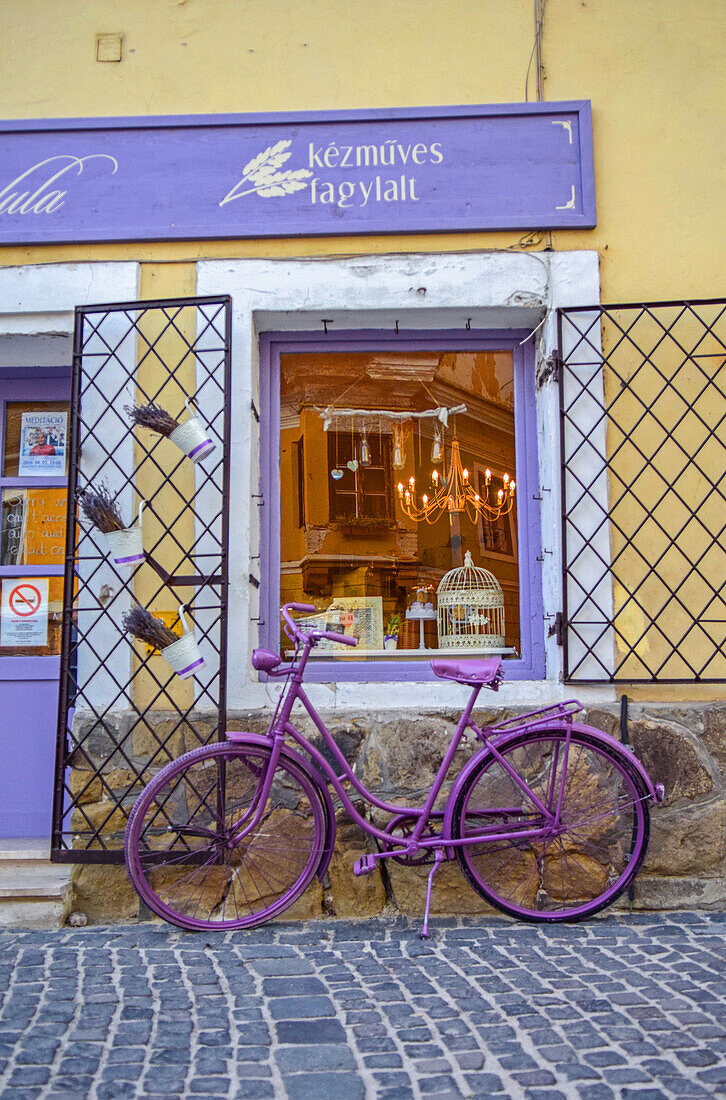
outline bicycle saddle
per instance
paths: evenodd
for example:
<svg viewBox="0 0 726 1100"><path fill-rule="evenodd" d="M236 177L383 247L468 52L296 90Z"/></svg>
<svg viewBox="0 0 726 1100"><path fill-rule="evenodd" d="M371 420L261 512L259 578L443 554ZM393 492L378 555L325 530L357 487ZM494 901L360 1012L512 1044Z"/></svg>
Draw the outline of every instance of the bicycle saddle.
<svg viewBox="0 0 726 1100"><path fill-rule="evenodd" d="M499 657L478 659L435 659L430 662L431 668L438 677L449 679L468 686L483 685L489 685L493 690L497 690L503 677L502 663Z"/></svg>

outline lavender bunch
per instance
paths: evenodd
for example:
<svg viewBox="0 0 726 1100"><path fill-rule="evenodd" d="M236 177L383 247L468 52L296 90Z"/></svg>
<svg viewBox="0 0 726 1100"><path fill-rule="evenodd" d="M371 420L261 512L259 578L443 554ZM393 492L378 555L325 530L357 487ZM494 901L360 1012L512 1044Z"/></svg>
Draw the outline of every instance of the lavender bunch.
<svg viewBox="0 0 726 1100"><path fill-rule="evenodd" d="M177 635L160 620L155 617L146 609L136 606L130 609L123 617L122 625L125 632L130 634L142 642L156 649L161 650L178 641Z"/></svg>
<svg viewBox="0 0 726 1100"><path fill-rule="evenodd" d="M115 500L111 496L105 483L101 483L96 487L89 485L80 495L80 501L81 507L87 519L101 532L105 534L124 529L124 523Z"/></svg>
<svg viewBox="0 0 726 1100"><path fill-rule="evenodd" d="M179 421L173 417L162 407L150 401L147 405L125 406L125 411L135 425L144 427L163 436L168 437L179 425Z"/></svg>

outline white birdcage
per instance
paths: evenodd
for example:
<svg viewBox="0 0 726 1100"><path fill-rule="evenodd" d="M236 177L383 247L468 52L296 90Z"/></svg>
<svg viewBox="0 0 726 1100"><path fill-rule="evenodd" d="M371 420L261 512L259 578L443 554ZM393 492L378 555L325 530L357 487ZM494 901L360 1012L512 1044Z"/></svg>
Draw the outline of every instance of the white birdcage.
<svg viewBox="0 0 726 1100"><path fill-rule="evenodd" d="M438 604L438 639L440 649L455 648L469 649L482 648L500 648L505 646L504 601L502 588L496 578L489 571L474 566L470 552L466 550L463 567L454 569L444 575L437 590Z"/></svg>

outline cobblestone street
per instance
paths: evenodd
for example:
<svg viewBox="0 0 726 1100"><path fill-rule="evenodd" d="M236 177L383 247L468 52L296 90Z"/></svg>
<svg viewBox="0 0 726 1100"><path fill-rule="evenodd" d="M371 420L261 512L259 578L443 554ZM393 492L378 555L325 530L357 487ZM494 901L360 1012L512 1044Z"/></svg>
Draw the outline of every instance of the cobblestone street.
<svg viewBox="0 0 726 1100"><path fill-rule="evenodd" d="M8 932L1 935L0 1095L14 1098L91 1097L288 1098L292 1100L433 1097L512 1097L533 1100L687 1097L717 1096L726 1093L726 976L724 970L726 915L685 913L680 915L609 917L580 925L542 928L496 920L434 922L434 938L423 944L416 927L403 920L278 925L216 938L150 923L49 932Z"/></svg>

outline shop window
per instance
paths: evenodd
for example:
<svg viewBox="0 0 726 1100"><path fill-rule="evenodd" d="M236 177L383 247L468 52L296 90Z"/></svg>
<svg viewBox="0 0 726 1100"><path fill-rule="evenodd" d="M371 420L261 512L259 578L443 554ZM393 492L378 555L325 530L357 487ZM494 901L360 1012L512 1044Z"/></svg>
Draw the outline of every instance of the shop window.
<svg viewBox="0 0 726 1100"><path fill-rule="evenodd" d="M66 522L69 401L5 400L2 404L2 470L0 474L0 656L57 656L60 652ZM28 384L11 381L5 385L5 393L31 388ZM66 383L47 381L46 388L66 390Z"/></svg>
<svg viewBox="0 0 726 1100"><path fill-rule="evenodd" d="M533 623L542 622L538 530L529 513L532 473L535 469L532 380L524 371L525 354L513 340L476 347L462 339L461 347L409 351L367 350L343 351L280 349L279 374L270 384L279 388L279 545L268 544L268 561L280 560L271 588L282 602L304 602L317 607L308 622L358 636L357 649L323 644L315 652L316 664L328 666L321 676L349 678L354 665L368 676L371 666L424 669L422 658L440 655L479 656L496 654L542 676L542 662L532 661ZM272 626L269 642L289 654L289 641ZM450 591L462 587L460 596L439 601L439 586ZM273 595L268 603L271 622L277 617L277 599Z"/></svg>

